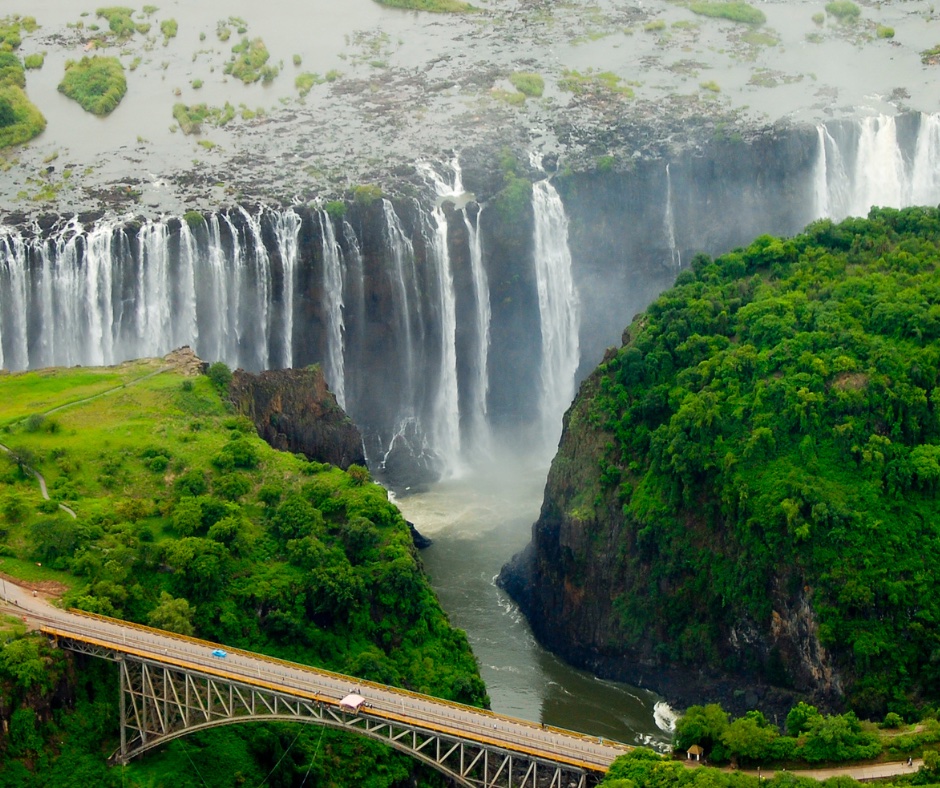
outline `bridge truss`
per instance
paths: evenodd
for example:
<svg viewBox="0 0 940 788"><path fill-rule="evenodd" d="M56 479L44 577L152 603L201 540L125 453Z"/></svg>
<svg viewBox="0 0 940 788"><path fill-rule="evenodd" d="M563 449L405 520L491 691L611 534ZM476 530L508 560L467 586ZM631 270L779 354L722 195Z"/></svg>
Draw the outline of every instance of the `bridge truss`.
<svg viewBox="0 0 940 788"><path fill-rule="evenodd" d="M447 775L455 784L469 788L588 788L598 783L600 776L582 768L481 741L465 740L457 735L418 726L403 717L373 709L347 710L336 701L300 691L284 691L262 682L243 681L209 672L128 654L112 648L60 637L59 647L118 662L120 677L120 749L113 757L121 764L160 744L197 730L233 723L270 720L292 721L331 727L370 737L413 757Z"/></svg>

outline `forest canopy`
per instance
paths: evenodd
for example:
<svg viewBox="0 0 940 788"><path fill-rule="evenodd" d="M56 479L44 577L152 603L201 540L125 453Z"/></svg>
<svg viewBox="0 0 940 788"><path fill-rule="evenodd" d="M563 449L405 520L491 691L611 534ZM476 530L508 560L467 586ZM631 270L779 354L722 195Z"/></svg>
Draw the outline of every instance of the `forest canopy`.
<svg viewBox="0 0 940 788"><path fill-rule="evenodd" d="M655 639L664 660L759 676L779 686L800 685L796 655L767 645L778 608L809 604L821 647L833 660L847 702L862 716L879 716L890 710L911 717L940 701L940 578L940 519L937 515L940 486L940 215L936 209L874 210L868 219L816 222L794 239L761 237L748 247L713 260L702 256L628 330L623 348L609 354L586 389L591 398L579 413L610 438L598 472L602 491L623 515L620 550L625 587L616 602L627 647ZM764 649L729 649L731 631L760 631Z"/></svg>

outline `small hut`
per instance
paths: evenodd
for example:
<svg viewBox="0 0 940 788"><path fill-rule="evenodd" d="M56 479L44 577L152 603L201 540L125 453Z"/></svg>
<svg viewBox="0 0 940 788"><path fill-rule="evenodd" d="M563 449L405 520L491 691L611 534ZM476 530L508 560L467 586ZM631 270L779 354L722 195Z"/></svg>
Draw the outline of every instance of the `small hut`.
<svg viewBox="0 0 940 788"><path fill-rule="evenodd" d="M687 759L691 760L700 761L701 757L704 753L704 749L700 745L696 744L688 748L687 753Z"/></svg>
<svg viewBox="0 0 940 788"><path fill-rule="evenodd" d="M339 705L341 709L354 712L358 712L365 700L362 696L354 693L350 693L340 700Z"/></svg>

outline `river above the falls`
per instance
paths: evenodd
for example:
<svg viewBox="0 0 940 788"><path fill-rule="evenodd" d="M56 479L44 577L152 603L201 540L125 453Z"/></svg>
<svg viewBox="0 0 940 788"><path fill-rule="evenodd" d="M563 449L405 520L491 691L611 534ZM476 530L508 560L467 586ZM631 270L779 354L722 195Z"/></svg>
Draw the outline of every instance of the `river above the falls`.
<svg viewBox="0 0 940 788"><path fill-rule="evenodd" d="M400 494L394 498L406 518L434 543L420 554L433 586L454 625L466 631L496 712L631 743L665 749L672 737L667 725L672 712L657 694L630 685L600 679L567 664L541 647L536 641L522 613L494 581L502 565L528 542L532 523L537 519L547 472L546 463L513 457L435 484L425 490Z"/></svg>

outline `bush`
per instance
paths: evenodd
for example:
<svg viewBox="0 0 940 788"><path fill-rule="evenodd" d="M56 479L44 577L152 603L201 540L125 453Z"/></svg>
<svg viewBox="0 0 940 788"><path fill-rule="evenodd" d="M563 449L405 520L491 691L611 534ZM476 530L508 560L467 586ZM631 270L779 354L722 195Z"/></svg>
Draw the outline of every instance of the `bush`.
<svg viewBox="0 0 940 788"><path fill-rule="evenodd" d="M44 63L44 53L36 53L25 56L24 60L25 69L34 70L41 69Z"/></svg>
<svg viewBox="0 0 940 788"><path fill-rule="evenodd" d="M220 392L226 392L232 380L232 373L229 367L223 362L217 361L210 365L207 372L207 376Z"/></svg>
<svg viewBox="0 0 940 788"><path fill-rule="evenodd" d="M160 27L162 35L163 34L165 43L171 38L176 37L178 30L178 23L174 18L162 21Z"/></svg>
<svg viewBox="0 0 940 788"><path fill-rule="evenodd" d="M860 8L851 0L831 0L825 7L826 12L842 21L852 21L856 19L860 16Z"/></svg>
<svg viewBox="0 0 940 788"><path fill-rule="evenodd" d="M83 57L81 61L67 61L65 77L58 87L59 91L78 102L85 110L101 116L107 115L116 108L125 94L127 88L123 65L116 57Z"/></svg>

